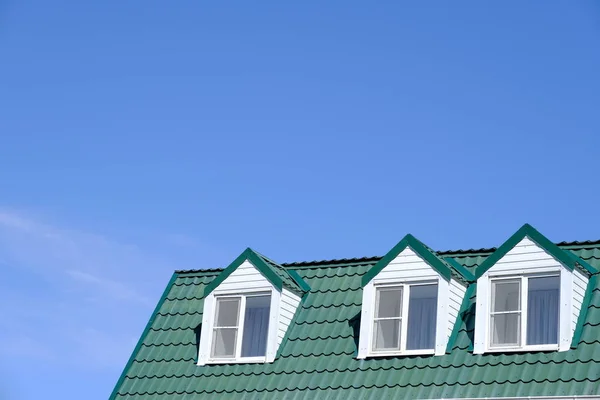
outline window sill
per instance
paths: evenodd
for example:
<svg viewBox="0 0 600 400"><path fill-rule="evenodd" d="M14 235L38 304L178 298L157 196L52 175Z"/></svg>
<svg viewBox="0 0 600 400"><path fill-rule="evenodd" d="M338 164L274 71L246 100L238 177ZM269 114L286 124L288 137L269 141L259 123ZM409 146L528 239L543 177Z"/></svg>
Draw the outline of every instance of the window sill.
<svg viewBox="0 0 600 400"><path fill-rule="evenodd" d="M422 355L435 355L435 349L425 349L423 350L410 350L401 352L399 351L374 352L369 353L366 358L389 357L407 356Z"/></svg>
<svg viewBox="0 0 600 400"><path fill-rule="evenodd" d="M262 363L266 363L266 357L247 357L245 358L241 358L219 359L210 359L206 361L206 365L213 364L211 365L226 364L241 364Z"/></svg>
<svg viewBox="0 0 600 400"><path fill-rule="evenodd" d="M507 347L489 348L485 350L485 353L515 353L520 352L524 353L528 352L549 351L559 351L559 345L535 345L533 346L511 347Z"/></svg>

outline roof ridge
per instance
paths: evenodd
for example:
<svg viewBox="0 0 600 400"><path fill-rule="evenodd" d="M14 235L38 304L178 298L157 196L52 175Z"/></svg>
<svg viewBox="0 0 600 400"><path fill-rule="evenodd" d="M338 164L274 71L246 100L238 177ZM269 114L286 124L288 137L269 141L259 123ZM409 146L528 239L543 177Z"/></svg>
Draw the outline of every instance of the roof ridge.
<svg viewBox="0 0 600 400"><path fill-rule="evenodd" d="M570 246L591 245L599 245L600 243L600 239L596 239L598 240L575 241L563 241L556 243L556 245L561 246Z"/></svg>
<svg viewBox="0 0 600 400"><path fill-rule="evenodd" d="M367 256L360 257L333 259L327 259L279 263L283 267L312 267L330 265L367 263L379 261L383 256ZM467 249L448 250L438 251L432 250L437 254L441 256L446 255L456 255L471 256L487 254L491 253L497 250L496 246L491 248ZM564 247L595 245L600 245L600 239L596 240L576 241L563 241L555 243L557 246ZM212 268L210 269L200 269L176 270L175 273L197 273L199 272L214 273L222 271L225 268Z"/></svg>

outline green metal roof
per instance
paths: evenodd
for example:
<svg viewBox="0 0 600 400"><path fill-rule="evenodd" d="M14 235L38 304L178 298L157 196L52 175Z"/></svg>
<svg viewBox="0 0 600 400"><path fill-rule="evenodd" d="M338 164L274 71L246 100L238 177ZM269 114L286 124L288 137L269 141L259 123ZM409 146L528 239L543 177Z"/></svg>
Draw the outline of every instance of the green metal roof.
<svg viewBox="0 0 600 400"><path fill-rule="evenodd" d="M197 366L196 362L205 290L223 270L177 272L173 276L113 393L112 398L158 400L181 398L187 399L236 398L253 399L276 398L297 399L316 398L339 399L382 399L395 398L420 399L475 397L557 396L566 395L600 395L600 289L596 272L590 281L590 289L586 295L589 301L582 314L572 349L566 352L549 352L475 355L471 352L473 341L475 284L471 284L446 355L436 356L392 357L363 360L355 359L362 292L362 279L380 258L372 258L286 264L282 268L295 270L310 287L293 319L277 359L272 364L220 365ZM560 243L559 247L570 252L596 269L600 267L600 242ZM473 274L494 249L470 251L437 252L444 258L450 257Z"/></svg>
<svg viewBox="0 0 600 400"><path fill-rule="evenodd" d="M259 256L280 278L282 281L282 285L293 291L300 293L308 292L310 290L310 286L293 270L289 270L285 268L281 265L261 254L255 251L253 252Z"/></svg>

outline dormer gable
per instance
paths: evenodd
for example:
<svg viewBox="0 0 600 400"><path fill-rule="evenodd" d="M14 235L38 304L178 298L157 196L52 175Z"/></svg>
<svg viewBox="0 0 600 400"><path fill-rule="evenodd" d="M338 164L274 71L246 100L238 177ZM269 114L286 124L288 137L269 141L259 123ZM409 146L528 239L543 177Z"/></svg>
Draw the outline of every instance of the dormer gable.
<svg viewBox="0 0 600 400"><path fill-rule="evenodd" d="M479 266L475 275L477 281L476 308L476 321L474 337L474 353L522 351L567 351L570 347L582 310L590 275L596 273L595 269L569 251L561 249L530 225L526 223Z"/></svg>
<svg viewBox="0 0 600 400"><path fill-rule="evenodd" d="M250 248L248 248L239 256L212 281L205 289L205 294L208 294L218 287L247 260L272 286L280 290L284 287L290 290L300 294L307 292L309 288L305 281L297 274L292 270L287 270L282 266Z"/></svg>
<svg viewBox="0 0 600 400"><path fill-rule="evenodd" d="M273 362L276 354L303 296L310 288L295 271L286 269L263 255L248 248L215 278L205 289L202 329L199 346L198 365L210 364Z"/></svg>
<svg viewBox="0 0 600 400"><path fill-rule="evenodd" d="M427 354L444 355L466 291L469 278L409 233L363 276L362 281L363 293L358 358L401 355Z"/></svg>

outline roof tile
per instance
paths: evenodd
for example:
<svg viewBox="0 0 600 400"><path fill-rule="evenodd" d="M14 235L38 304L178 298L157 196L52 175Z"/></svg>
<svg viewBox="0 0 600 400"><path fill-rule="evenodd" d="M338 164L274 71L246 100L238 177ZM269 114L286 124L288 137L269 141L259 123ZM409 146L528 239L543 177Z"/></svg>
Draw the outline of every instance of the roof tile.
<svg viewBox="0 0 600 400"><path fill-rule="evenodd" d="M280 268L295 269L311 288L300 308L279 356L273 364L221 365L197 366L197 329L202 320L203 289L221 270L180 272L159 308L116 394L115 398L163 400L184 396L188 399L236 398L261 399L267 397L297 399L311 398L352 399L491 397L582 395L600 395L600 285L593 290L579 345L570 351L562 352L475 355L471 353L474 317L474 295L463 318L457 321L459 331L451 352L442 357L422 356L355 360L356 340L352 326L360 312L362 297L361 278L380 258L370 258L286 264ZM595 267L600 267L600 242L560 243ZM476 254L445 251L473 273L490 252L478 250Z"/></svg>

